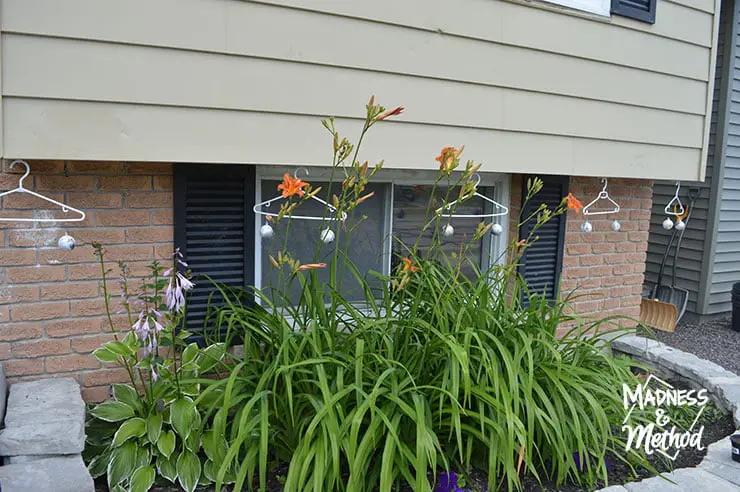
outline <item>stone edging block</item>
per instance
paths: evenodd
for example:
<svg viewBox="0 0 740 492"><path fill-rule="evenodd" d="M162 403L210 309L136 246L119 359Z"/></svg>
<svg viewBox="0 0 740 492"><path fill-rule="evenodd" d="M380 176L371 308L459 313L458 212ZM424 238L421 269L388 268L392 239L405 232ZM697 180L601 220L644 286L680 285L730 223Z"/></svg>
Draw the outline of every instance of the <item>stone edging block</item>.
<svg viewBox="0 0 740 492"><path fill-rule="evenodd" d="M712 362L700 358L694 355L668 346L660 342L635 335L626 335L614 339L611 343L612 347L615 351L634 356L656 367L661 373L672 373L688 380L699 386L706 388L720 406L733 414L735 426L740 428L740 376Z"/></svg>
<svg viewBox="0 0 740 492"><path fill-rule="evenodd" d="M735 426L740 428L740 377L716 364L693 355L671 347L657 341L634 335L627 335L612 339L611 346L614 351L630 355L639 361L651 366L660 374L677 376L701 387L706 388L720 406L733 413ZM731 445L728 438L724 438L708 446L707 455L696 468L682 468L670 473L636 482L601 489L601 492L638 492L698 490L705 491L740 491L740 464L731 459Z"/></svg>
<svg viewBox="0 0 740 492"><path fill-rule="evenodd" d="M78 383L72 378L59 378L11 384L5 415L5 428L0 431L0 455L5 465L0 467L0 488L3 492L40 491L71 492L94 492L94 482L81 457L85 442L85 406Z"/></svg>

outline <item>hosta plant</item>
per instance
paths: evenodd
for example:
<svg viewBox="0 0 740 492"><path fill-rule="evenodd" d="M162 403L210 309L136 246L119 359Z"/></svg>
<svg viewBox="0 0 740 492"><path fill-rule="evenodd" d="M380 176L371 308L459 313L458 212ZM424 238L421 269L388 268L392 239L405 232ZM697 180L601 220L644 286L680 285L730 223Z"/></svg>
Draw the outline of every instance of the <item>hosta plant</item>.
<svg viewBox="0 0 740 492"><path fill-rule="evenodd" d="M115 339L94 352L96 358L105 364L117 364L125 370L130 379L130 384L113 384L113 398L91 409L88 430L88 445L84 453L90 458L89 469L94 477L105 474L111 491L147 491L158 479L178 483L185 491L193 491L198 484L209 483L214 478L212 457L217 456L213 438L206 432L199 408L193 402L200 394L199 377L213 371L225 356L225 344L217 343L201 349L194 343L188 344L184 341L190 334L184 330L178 330L184 315L184 293L193 286L187 276L180 271L187 266L178 253L173 256L173 265L167 270L155 261L150 266L150 273L139 289L132 289L126 265L119 263L122 313L132 328L124 333L117 332L112 313L112 298L108 290L108 272L104 259L105 249L96 244L95 249L101 265L108 320Z"/></svg>

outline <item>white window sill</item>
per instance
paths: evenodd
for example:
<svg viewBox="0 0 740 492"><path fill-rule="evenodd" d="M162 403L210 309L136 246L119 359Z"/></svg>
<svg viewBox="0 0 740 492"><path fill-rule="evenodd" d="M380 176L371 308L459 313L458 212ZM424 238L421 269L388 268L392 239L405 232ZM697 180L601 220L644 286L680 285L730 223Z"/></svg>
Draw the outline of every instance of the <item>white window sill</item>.
<svg viewBox="0 0 740 492"><path fill-rule="evenodd" d="M611 4L609 3L605 13L596 13L594 8L587 9L580 7L573 6L576 2L537 0L501 0L507 2L545 10L550 12L586 18L594 21L607 22L611 22ZM599 10L604 11L604 9Z"/></svg>

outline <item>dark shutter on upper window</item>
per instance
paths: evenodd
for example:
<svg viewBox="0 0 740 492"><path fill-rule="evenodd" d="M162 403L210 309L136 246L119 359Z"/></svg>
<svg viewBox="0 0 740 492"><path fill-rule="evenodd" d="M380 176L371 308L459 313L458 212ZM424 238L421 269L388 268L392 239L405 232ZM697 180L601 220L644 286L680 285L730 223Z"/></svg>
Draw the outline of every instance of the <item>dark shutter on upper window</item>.
<svg viewBox="0 0 740 492"><path fill-rule="evenodd" d="M612 0L611 11L614 14L631 18L652 24L655 23L657 0Z"/></svg>
<svg viewBox="0 0 740 492"><path fill-rule="evenodd" d="M552 300L557 297L563 257L566 213L548 221L535 232L533 237L538 238L526 249L521 261L519 271L528 285L530 293L545 294L546 298ZM522 217L526 218L532 214L544 203L552 210L558 207L568 192L568 178L560 176L539 176L543 181L543 189L528 202L523 204ZM519 239L527 238L534 226L534 219L521 227ZM527 181L533 176L523 176L522 197L526 197Z"/></svg>
<svg viewBox="0 0 740 492"><path fill-rule="evenodd" d="M176 164L175 169L174 193L175 245L179 247L194 275L195 286L188 296L187 329L197 334L196 338L202 338L203 330L209 328L205 323L210 295L215 291L213 284L206 276L228 287L239 289L249 289L254 283L254 215L252 211L255 193L255 167L246 165L212 165ZM212 306L222 302L221 295L214 294L210 301ZM247 290L245 294L247 303L252 300Z"/></svg>

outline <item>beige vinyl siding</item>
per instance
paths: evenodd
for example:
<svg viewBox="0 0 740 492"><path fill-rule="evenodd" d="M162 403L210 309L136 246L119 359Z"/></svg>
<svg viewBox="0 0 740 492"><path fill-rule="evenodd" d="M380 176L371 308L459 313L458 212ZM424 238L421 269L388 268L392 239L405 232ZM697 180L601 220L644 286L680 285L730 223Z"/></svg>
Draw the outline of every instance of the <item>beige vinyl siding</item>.
<svg viewBox="0 0 740 492"><path fill-rule="evenodd" d="M331 113L354 129L369 94L388 106L405 105L406 113L395 122L387 124L368 143L368 158L384 158L390 167L426 168L440 146L465 144L470 156L484 161L491 171L686 179L700 179L714 25L713 4L707 1L661 2L655 27L625 18L602 19L498 0L338 2L334 0L247 2L232 0L110 0L6 0L2 1L2 85L5 155L38 158L120 159L325 165L327 161L327 138L317 120Z"/></svg>

